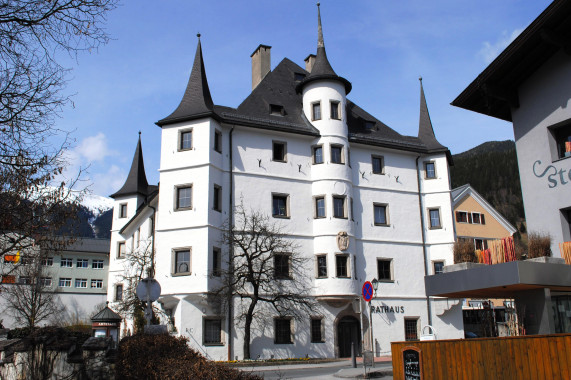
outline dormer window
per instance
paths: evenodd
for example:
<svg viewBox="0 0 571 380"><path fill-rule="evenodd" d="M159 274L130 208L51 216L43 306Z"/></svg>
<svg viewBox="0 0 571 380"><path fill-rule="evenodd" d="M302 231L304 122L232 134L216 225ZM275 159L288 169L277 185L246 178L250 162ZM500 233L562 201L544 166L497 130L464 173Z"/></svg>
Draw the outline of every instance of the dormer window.
<svg viewBox="0 0 571 380"><path fill-rule="evenodd" d="M283 106L282 105L270 104L270 114L272 115L279 116L283 116L285 115L285 111Z"/></svg>
<svg viewBox="0 0 571 380"><path fill-rule="evenodd" d="M364 121L364 128L369 131L373 130L375 125L375 122L369 121Z"/></svg>
<svg viewBox="0 0 571 380"><path fill-rule="evenodd" d="M302 73L294 73L294 80L297 82L299 82L305 79L306 75Z"/></svg>
<svg viewBox="0 0 571 380"><path fill-rule="evenodd" d="M318 102L312 104L312 119L313 121L322 119L321 118L321 106L320 102Z"/></svg>

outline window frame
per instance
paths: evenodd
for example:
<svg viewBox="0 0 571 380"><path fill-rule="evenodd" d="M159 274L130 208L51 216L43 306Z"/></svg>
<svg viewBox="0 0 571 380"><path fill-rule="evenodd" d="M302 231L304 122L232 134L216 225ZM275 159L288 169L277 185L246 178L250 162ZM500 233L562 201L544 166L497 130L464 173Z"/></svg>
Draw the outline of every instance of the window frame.
<svg viewBox="0 0 571 380"><path fill-rule="evenodd" d="M350 261L350 255L348 254L340 253L336 253L335 256L335 272L336 278L342 278L349 279L351 278ZM340 275L340 270L338 258L344 258L345 260L345 275Z"/></svg>
<svg viewBox="0 0 571 380"><path fill-rule="evenodd" d="M440 207L429 207L431 208L427 208L428 214L428 219L429 223L428 223L430 231L431 230L442 229L442 220L441 216ZM435 210L438 214L438 220L439 224L437 226L432 224L432 217L431 213Z"/></svg>
<svg viewBox="0 0 571 380"><path fill-rule="evenodd" d="M436 162L432 160L428 161L425 161L424 164L424 170L425 174L424 178L427 179L437 179ZM432 165L433 169L433 176L429 176L428 173L429 175L428 166L431 165Z"/></svg>
<svg viewBox="0 0 571 380"><path fill-rule="evenodd" d="M566 159L571 157L571 151L567 151L567 147L566 143L571 141L571 123L569 119L548 127L549 135L550 149L552 158L552 162ZM566 142L564 136L567 132L567 140Z"/></svg>
<svg viewBox="0 0 571 380"><path fill-rule="evenodd" d="M343 195L336 194L332 195L332 203L333 211L332 215L334 218L341 219L347 219L347 196ZM340 201L338 200L342 200L343 204L343 211L342 216L338 216L336 213L336 201Z"/></svg>
<svg viewBox="0 0 571 380"><path fill-rule="evenodd" d="M289 317L274 317L274 344L294 344L293 331L293 325L292 327L293 318ZM286 322L287 322L289 334L281 333L278 334L278 327L286 327ZM279 323L280 325L283 321L283 326L278 326ZM287 334L288 338L289 339L285 339Z"/></svg>
<svg viewBox="0 0 571 380"><path fill-rule="evenodd" d="M274 274L274 278L277 280L292 280L291 265L291 253L275 253L273 259L274 264L273 268ZM285 258L285 272L284 270L284 266L283 262L277 263L283 259Z"/></svg>
<svg viewBox="0 0 571 380"><path fill-rule="evenodd" d="M178 152L189 151L194 149L194 143L193 128L183 128L185 129L180 129L178 132L178 144L177 148ZM190 147L183 147L184 141L184 135L186 135L187 134L191 135L190 136Z"/></svg>
<svg viewBox="0 0 571 380"><path fill-rule="evenodd" d="M52 277L42 277L38 280L40 281L40 285L45 288L51 288L53 284Z"/></svg>
<svg viewBox="0 0 571 380"><path fill-rule="evenodd" d="M75 281L75 288L86 289L87 287L87 279L85 278L76 278ZM79 283L79 287L78 285Z"/></svg>
<svg viewBox="0 0 571 380"><path fill-rule="evenodd" d="M217 152L218 153L222 153L223 146L222 141L222 132L217 129L214 129L214 133L213 150Z"/></svg>
<svg viewBox="0 0 571 380"><path fill-rule="evenodd" d="M128 204L126 203L120 203L119 206L119 213L118 218L120 219L127 218L128 216Z"/></svg>
<svg viewBox="0 0 571 380"><path fill-rule="evenodd" d="M175 185L174 190L174 211L183 211L192 210L193 208L193 186L192 182L187 184L183 184ZM190 191L190 195L189 199L190 205L188 206L181 207L180 204L180 192L181 190L185 190L187 189L191 190Z"/></svg>
<svg viewBox="0 0 571 380"><path fill-rule="evenodd" d="M313 197L314 201L314 219L323 219L327 217L327 213L326 211L327 207L326 196L324 195L317 195ZM323 215L320 215L319 211L320 209L318 203L319 201L323 201Z"/></svg>
<svg viewBox="0 0 571 380"><path fill-rule="evenodd" d="M42 258L41 263L42 266L53 266L54 262L54 258L50 256L51 257L46 257Z"/></svg>
<svg viewBox="0 0 571 380"><path fill-rule="evenodd" d="M395 281L394 278L394 262L392 258L378 257L377 260L377 280L380 282L385 282L392 283ZM385 278L381 276L380 265L380 263L388 263L389 277L390 278Z"/></svg>
<svg viewBox="0 0 571 380"><path fill-rule="evenodd" d="M219 184L214 184L213 187L213 204L212 208L213 210L218 212L222 212L222 188Z"/></svg>
<svg viewBox="0 0 571 380"><path fill-rule="evenodd" d="M187 276L192 274L192 247L188 246L189 247L181 247L173 248L171 252L171 276L174 277L183 276ZM177 261L179 253L185 253L188 252L188 271L178 271L178 261ZM179 263L182 265L184 262Z"/></svg>
<svg viewBox="0 0 571 380"><path fill-rule="evenodd" d="M122 301L123 299L123 297L124 287L122 283L118 283L114 285L114 300L115 302ZM119 290L120 288L120 292Z"/></svg>
<svg viewBox="0 0 571 380"><path fill-rule="evenodd" d="M104 260L102 259L93 259L92 262L91 269L100 270L100 269L104 269ZM100 263L100 267L99 265Z"/></svg>
<svg viewBox="0 0 571 380"><path fill-rule="evenodd" d="M330 100L330 119L335 120L341 120L341 108L340 106L341 102L337 100ZM336 110L336 115L334 115L334 110Z"/></svg>
<svg viewBox="0 0 571 380"><path fill-rule="evenodd" d="M469 224L468 213L470 212L458 210L456 211L455 212L455 218L457 223L462 223ZM465 218L462 218L462 216L465 216ZM461 219L465 219L466 220L461 220Z"/></svg>
<svg viewBox="0 0 571 380"><path fill-rule="evenodd" d="M73 268L73 258L68 258L62 257L60 260L60 267L65 268ZM65 261L65 266L64 264Z"/></svg>
<svg viewBox="0 0 571 380"><path fill-rule="evenodd" d="M385 169L384 156L380 155L371 155L371 170L372 174L379 175L385 175ZM375 160L379 160L380 162L380 171L375 170Z"/></svg>
<svg viewBox="0 0 571 380"><path fill-rule="evenodd" d="M222 260L221 248L217 247L212 247L212 272L211 272L213 277L220 277L222 274L221 260Z"/></svg>
<svg viewBox="0 0 571 380"><path fill-rule="evenodd" d="M126 257L127 250L126 249L126 241L120 241L118 242L117 243L117 257L118 259L122 259ZM122 252L123 250L121 249L123 246L124 250L124 252Z"/></svg>
<svg viewBox="0 0 571 380"><path fill-rule="evenodd" d="M76 268L83 268L81 269L89 268L89 259L76 258ZM81 267L80 265L81 262Z"/></svg>
<svg viewBox="0 0 571 380"><path fill-rule="evenodd" d="M70 288L72 283L72 278L62 277L61 276L58 280L58 287L65 288Z"/></svg>
<svg viewBox="0 0 571 380"><path fill-rule="evenodd" d="M273 162L286 163L287 161L287 142L278 140L272 140L272 160ZM276 146L282 146L283 148L282 157L281 159L277 158L276 157Z"/></svg>
<svg viewBox="0 0 571 380"><path fill-rule="evenodd" d="M103 287L103 280L101 279L91 279L90 284L90 288L95 289L102 289ZM97 285L101 284L100 285L102 286L97 286ZM96 285L95 287L94 284Z"/></svg>
<svg viewBox="0 0 571 380"><path fill-rule="evenodd" d="M311 316L310 319L310 342L313 343L325 343L325 332L323 320L325 319L321 316ZM317 326L314 326L314 322L318 322L316 321L320 322L317 330ZM318 337L313 334L318 330L319 331L319 335Z"/></svg>
<svg viewBox="0 0 571 380"><path fill-rule="evenodd" d="M320 144L312 146L312 155L313 165L317 165L322 164L324 163L323 146L323 144ZM316 158L317 158L316 152L318 148L319 149L321 150L321 160L318 162Z"/></svg>
<svg viewBox="0 0 571 380"><path fill-rule="evenodd" d="M272 217L277 218L289 219L290 217L290 198L289 194L279 193L272 193ZM280 198L284 198L285 200L285 214L275 213L274 201Z"/></svg>
<svg viewBox="0 0 571 380"><path fill-rule="evenodd" d="M387 227L390 226L389 215L389 205L386 203L382 203L374 202L373 205L373 221L375 226ZM377 222L376 213L376 209L383 207L384 209L385 223L383 223Z"/></svg>
<svg viewBox="0 0 571 380"><path fill-rule="evenodd" d="M321 101L311 102L311 120L314 121L321 120L322 118L322 114ZM316 105L319 114L317 118L316 116Z"/></svg>
<svg viewBox="0 0 571 380"><path fill-rule="evenodd" d="M315 275L317 279L321 279L328 278L328 265L327 254L317 254L315 259L316 271ZM325 271L324 275L321 275L320 268L321 268L320 263L320 259L324 259L325 263L324 269Z"/></svg>
<svg viewBox="0 0 571 380"><path fill-rule="evenodd" d="M224 346L224 318L217 316L204 316L202 326L202 338L204 346ZM217 327L219 338L215 341L207 341L207 324L211 322L215 322L219 325L215 327Z"/></svg>
<svg viewBox="0 0 571 380"><path fill-rule="evenodd" d="M273 116L285 116L285 108L284 106L279 104L278 104L273 103L269 104L269 114Z"/></svg>
<svg viewBox="0 0 571 380"><path fill-rule="evenodd" d="M343 165L345 164L344 151L344 146L341 144L336 144L332 143L331 145L330 143L330 163L334 164ZM339 149L340 153L339 154L339 162L335 161L334 159L334 155L333 153L334 149Z"/></svg>
<svg viewBox="0 0 571 380"><path fill-rule="evenodd" d="M433 273L434 275L443 273L443 268L445 265L445 260L434 260L432 261L432 265ZM440 271L437 271L436 266L437 264L441 264L442 265L442 269L441 267Z"/></svg>
<svg viewBox="0 0 571 380"><path fill-rule="evenodd" d="M405 341L418 341L420 333L419 328L419 318L417 317L404 317L404 325ZM414 321L415 325L415 338L413 339L407 337L407 332L408 334L409 329L407 329L407 322L411 322Z"/></svg>

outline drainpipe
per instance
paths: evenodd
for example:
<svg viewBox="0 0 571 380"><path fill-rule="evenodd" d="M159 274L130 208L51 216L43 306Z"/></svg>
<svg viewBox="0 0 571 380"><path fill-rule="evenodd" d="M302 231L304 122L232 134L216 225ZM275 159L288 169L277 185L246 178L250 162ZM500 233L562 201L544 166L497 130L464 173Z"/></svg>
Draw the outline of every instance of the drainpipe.
<svg viewBox="0 0 571 380"><path fill-rule="evenodd" d="M234 126L232 126L229 135L229 166L230 164L229 172L230 176L229 181L229 224L228 229L233 230L234 224L233 183L233 162L232 141ZM232 339L233 317L233 296L231 291L230 293L228 304L228 361L232 361L232 352L233 344ZM229 273L233 273L233 245L232 236L230 233L229 252Z"/></svg>
<svg viewBox="0 0 571 380"><path fill-rule="evenodd" d="M153 215L151 220L152 226L151 231L152 237L151 235L152 240L151 251L151 266L150 277L154 279L155 271L155 226L156 208L150 205L150 202L148 205L153 211Z"/></svg>
<svg viewBox="0 0 571 380"><path fill-rule="evenodd" d="M423 207L422 201L420 179L419 160L421 156L419 155L416 159L417 181L418 190L419 208L421 223L422 244L423 250L424 268L424 272L425 278L428 274L428 268L427 255L425 233L425 225ZM427 307L428 319L428 324L432 326L432 315L431 310L430 297L426 296Z"/></svg>

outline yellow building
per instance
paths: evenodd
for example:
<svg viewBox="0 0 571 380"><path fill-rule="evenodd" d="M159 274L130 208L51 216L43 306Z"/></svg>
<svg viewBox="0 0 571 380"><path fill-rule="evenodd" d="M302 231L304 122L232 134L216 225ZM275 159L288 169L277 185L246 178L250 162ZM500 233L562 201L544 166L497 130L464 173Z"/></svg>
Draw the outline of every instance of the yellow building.
<svg viewBox="0 0 571 380"><path fill-rule="evenodd" d="M468 184L467 184L452 190L452 204L454 213L455 227L456 235L458 239L473 239L476 249L486 249L488 240L500 239L513 235L517 230L474 189Z"/></svg>

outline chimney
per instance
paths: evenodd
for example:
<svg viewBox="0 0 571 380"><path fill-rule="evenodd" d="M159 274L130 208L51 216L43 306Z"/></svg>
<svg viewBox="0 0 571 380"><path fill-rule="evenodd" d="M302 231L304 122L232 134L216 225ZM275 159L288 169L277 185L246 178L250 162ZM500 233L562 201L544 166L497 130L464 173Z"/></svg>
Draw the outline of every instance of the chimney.
<svg viewBox="0 0 571 380"><path fill-rule="evenodd" d="M271 70L271 59L270 52L271 46L260 44L256 49L251 55L252 67L252 89L253 91L262 80Z"/></svg>
<svg viewBox="0 0 571 380"><path fill-rule="evenodd" d="M305 67L306 71L311 72L316 59L316 55L314 54L309 54L305 59Z"/></svg>

